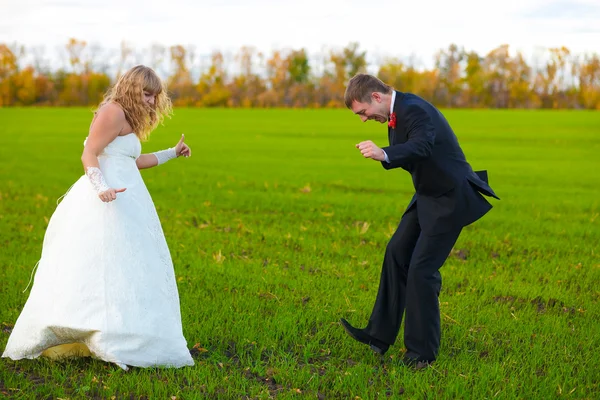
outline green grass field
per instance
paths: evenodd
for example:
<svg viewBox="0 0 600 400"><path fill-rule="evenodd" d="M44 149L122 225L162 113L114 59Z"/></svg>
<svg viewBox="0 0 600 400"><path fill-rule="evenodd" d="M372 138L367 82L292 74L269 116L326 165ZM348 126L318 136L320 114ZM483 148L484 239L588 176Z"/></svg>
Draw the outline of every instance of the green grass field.
<svg viewBox="0 0 600 400"><path fill-rule="evenodd" d="M413 192L410 176L402 170L385 171L378 163L363 159L353 145L368 138L383 146L387 140L387 127L371 122L364 125L348 110L180 110L144 144L144 153L175 145L182 131L193 151L191 159L179 159L143 173L159 213L174 262L180 294L184 333L197 365L181 369L136 369L126 372L113 365L89 359L52 362L42 359L16 362L0 358L0 398L129 398L133 399L258 398L349 398L596 399L600 396L600 303L600 112L445 110L473 169L488 169L491 185L501 198L486 217L465 229L442 271L442 347L434 367L416 372L399 364L403 351L402 335L383 359L345 335L338 321L342 316L358 326L366 324L376 294L384 248ZM82 175L80 156L92 113L86 109L0 109L0 347L2 351L29 292L22 292L39 257L45 229L59 197Z"/></svg>

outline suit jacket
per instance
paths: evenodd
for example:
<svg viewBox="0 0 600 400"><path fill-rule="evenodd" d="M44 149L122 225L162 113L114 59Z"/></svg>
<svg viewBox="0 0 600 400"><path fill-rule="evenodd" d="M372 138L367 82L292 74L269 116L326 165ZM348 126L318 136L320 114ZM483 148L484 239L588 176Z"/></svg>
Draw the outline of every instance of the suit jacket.
<svg viewBox="0 0 600 400"><path fill-rule="evenodd" d="M383 161L382 164L385 169L402 168L411 174L416 193L413 197L406 211L416 206L420 225L423 232L429 235L441 234L456 228L463 227L479 219L493 207L481 194L499 199L489 185L486 171L474 171L467 161L455 135L444 116L431 104L418 96L408 93L396 92L394 111L396 115L396 125L394 129L388 127L388 133L390 146L382 148L388 156L390 162Z"/></svg>

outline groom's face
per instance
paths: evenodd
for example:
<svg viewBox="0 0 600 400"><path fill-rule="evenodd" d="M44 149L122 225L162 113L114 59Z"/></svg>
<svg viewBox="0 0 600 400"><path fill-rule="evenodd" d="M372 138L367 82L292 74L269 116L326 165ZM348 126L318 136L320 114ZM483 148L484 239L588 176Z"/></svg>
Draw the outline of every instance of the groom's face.
<svg viewBox="0 0 600 400"><path fill-rule="evenodd" d="M389 110L379 93L375 92L371 94L370 102L361 102L354 100L351 108L354 113L360 117L363 122L370 120L374 120L383 123L387 122L389 113Z"/></svg>

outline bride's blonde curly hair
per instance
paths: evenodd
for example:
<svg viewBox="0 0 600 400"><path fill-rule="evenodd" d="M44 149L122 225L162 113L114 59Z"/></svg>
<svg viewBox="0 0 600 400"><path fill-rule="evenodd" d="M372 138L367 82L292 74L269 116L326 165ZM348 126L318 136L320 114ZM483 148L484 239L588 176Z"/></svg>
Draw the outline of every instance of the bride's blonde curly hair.
<svg viewBox="0 0 600 400"><path fill-rule="evenodd" d="M105 104L112 102L119 104L123 110L127 121L131 126L134 132L140 140L146 140L150 134L159 124L163 122L165 117L170 117L173 113L171 101L167 94L166 86L162 82L155 72L151 68L141 65L132 68L119 77L116 83L105 95L103 100L98 109ZM155 101L153 106L143 100L144 91L152 93L156 96Z"/></svg>

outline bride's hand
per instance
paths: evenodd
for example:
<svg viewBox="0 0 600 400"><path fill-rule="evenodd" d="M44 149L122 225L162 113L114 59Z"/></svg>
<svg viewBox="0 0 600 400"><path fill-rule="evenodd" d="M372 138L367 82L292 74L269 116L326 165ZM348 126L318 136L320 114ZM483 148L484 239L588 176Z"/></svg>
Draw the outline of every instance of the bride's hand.
<svg viewBox="0 0 600 400"><path fill-rule="evenodd" d="M104 202L110 202L114 200L116 200L116 193L120 193L125 192L126 188L117 189L113 189L111 188L107 190L98 194L99 198Z"/></svg>
<svg viewBox="0 0 600 400"><path fill-rule="evenodd" d="M178 157L182 156L186 157L190 157L191 155L191 150L188 145L184 143L184 135L182 134L181 138L177 144L175 148L177 158Z"/></svg>

